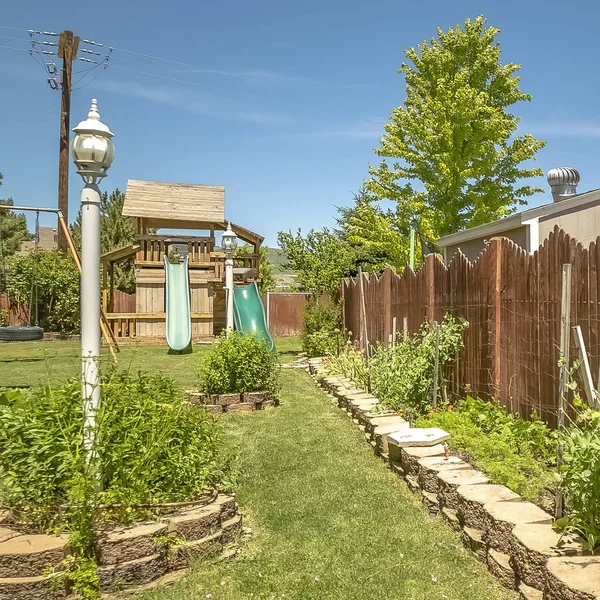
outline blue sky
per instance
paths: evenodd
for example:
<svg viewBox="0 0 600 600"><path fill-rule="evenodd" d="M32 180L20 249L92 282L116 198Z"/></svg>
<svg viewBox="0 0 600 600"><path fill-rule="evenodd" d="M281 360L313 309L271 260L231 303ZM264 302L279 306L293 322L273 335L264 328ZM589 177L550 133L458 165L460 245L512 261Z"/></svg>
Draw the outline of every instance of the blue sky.
<svg viewBox="0 0 600 600"><path fill-rule="evenodd" d="M278 230L319 228L334 223L335 206L348 204L367 173L386 116L404 100L404 83L398 72L404 49L436 34L436 27L447 28L482 13L499 29L504 61L523 64L521 88L533 95L533 101L516 109L523 118L522 129L548 141L537 159L544 171L559 165L577 166L581 174L580 192L600 187L599 53L597 33L600 22L600 3L589 1L555 2L550 0L489 2L435 0L429 2L313 0L292 3L270 0L205 2L105 1L98 3L64 0L59 4L32 0L4 2L0 25L17 29L0 28L0 46L28 48L28 28L57 32L69 28L82 37L115 46L108 69L91 71L75 87L72 103L72 126L85 117L91 98L97 96L102 117L115 133L116 158L102 189L125 188L127 178L226 185L226 217L260 233L273 245ZM12 196L18 204L56 206L59 93L49 90L43 69L24 51L0 48L0 128L1 134L0 171L5 175L0 197ZM70 218L76 216L81 182L72 168L70 183ZM186 63L188 67L122 51L126 50ZM550 201L549 191L532 199L531 206ZM77 72L90 67L79 62ZM536 182L547 190L545 178ZM47 216L41 224L53 224Z"/></svg>

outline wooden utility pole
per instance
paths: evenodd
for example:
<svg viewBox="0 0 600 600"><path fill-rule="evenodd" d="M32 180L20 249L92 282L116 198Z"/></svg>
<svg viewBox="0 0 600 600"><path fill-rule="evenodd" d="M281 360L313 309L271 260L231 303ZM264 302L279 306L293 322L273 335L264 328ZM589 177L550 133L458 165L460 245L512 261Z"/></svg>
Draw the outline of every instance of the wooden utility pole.
<svg viewBox="0 0 600 600"><path fill-rule="evenodd" d="M63 59L61 87L62 95L61 102L60 125L59 161L58 184L58 208L62 213L68 224L68 193L69 159L70 119L70 108L72 73L72 64L75 59L80 39L78 36L74 36L72 31L66 30L60 34L58 50L58 57ZM66 254L68 247L68 242L63 231L60 227L58 233L58 250Z"/></svg>

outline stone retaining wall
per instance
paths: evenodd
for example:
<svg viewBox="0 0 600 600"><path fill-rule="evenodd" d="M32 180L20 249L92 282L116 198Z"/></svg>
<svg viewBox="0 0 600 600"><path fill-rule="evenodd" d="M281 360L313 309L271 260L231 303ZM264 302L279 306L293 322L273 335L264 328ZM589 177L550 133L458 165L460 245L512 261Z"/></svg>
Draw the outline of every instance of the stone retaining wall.
<svg viewBox="0 0 600 600"><path fill-rule="evenodd" d="M155 521L116 529L99 534L97 548L98 572L101 590L105 592L120 592L151 583L171 572L186 568L194 560L225 555L235 551L233 545L241 528L241 519L234 496L220 494L211 503L201 506L191 506L165 516ZM62 583L55 592L50 590L51 578L43 574L48 567L60 568L63 560L68 554L68 536L26 535L6 527L0 527L0 600L54 600L66 597L69 591Z"/></svg>
<svg viewBox="0 0 600 600"><path fill-rule="evenodd" d="M309 359L309 371L316 381L358 426L374 449L422 500L432 517L442 517L455 531L460 532L464 544L507 588L518 591L521 600L600 600L600 556L585 556L584 543L576 536L562 536L552 529L552 516L504 486L492 484L486 476L458 457L450 455L446 445L412 446L405 444L408 423L397 414L377 412L378 400L346 378L329 376L320 359Z"/></svg>
<svg viewBox="0 0 600 600"><path fill-rule="evenodd" d="M268 393L263 391L251 392L246 392L239 394L208 394L196 391L186 391L186 401L195 404L202 405L209 412L220 414L224 412L237 412L257 410L262 410L269 407L279 405L279 400Z"/></svg>

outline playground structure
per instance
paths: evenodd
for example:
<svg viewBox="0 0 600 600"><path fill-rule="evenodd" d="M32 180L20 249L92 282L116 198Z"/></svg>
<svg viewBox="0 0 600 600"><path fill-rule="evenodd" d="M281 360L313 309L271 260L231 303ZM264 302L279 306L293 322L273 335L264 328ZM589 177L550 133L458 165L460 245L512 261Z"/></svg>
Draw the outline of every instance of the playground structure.
<svg viewBox="0 0 600 600"><path fill-rule="evenodd" d="M215 233L226 230L224 187L218 186L128 180L123 213L133 219L136 233L135 243L102 254L101 261L104 282L102 305L112 336L118 339L133 338L142 341L162 341L166 338L171 348L182 351L192 341L210 341L225 327L226 313L225 272L225 253L217 251ZM261 330L268 336L263 307L254 284L259 281L259 256L263 237L241 226L229 223L237 237L251 246L251 253L235 255L234 279L247 294L235 293L236 329ZM124 313L114 312L114 265L128 259L134 259L136 289L135 312ZM203 236L189 235L190 230L206 232ZM176 230L175 234L157 233L161 229Z"/></svg>

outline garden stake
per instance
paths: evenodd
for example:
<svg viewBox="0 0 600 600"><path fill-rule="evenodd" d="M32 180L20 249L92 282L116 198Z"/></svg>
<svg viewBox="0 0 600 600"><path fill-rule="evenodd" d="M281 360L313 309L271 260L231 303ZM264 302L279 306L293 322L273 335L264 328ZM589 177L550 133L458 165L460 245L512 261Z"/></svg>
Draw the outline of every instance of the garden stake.
<svg viewBox="0 0 600 600"><path fill-rule="evenodd" d="M563 264L561 308L560 358L559 393L558 428L559 432L564 428L565 408L569 370L570 315L571 301L571 263ZM564 510L562 493L558 490L556 494L555 513L556 519L562 518ZM563 451L560 441L557 446L557 467L559 470L563 463Z"/></svg>
<svg viewBox="0 0 600 600"><path fill-rule="evenodd" d="M438 385L439 371L439 327L437 321L434 322L435 334L435 349L434 366L433 389L433 398L432 403L434 410L437 406Z"/></svg>

